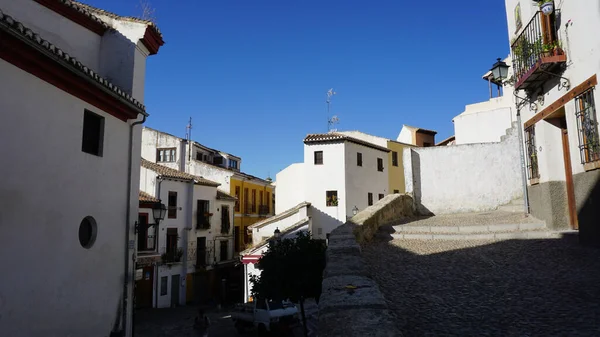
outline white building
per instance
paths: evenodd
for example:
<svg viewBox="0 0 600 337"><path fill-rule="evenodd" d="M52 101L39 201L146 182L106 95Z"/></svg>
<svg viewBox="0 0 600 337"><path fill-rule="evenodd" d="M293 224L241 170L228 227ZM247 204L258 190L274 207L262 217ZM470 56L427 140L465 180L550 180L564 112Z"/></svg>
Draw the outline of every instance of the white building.
<svg viewBox="0 0 600 337"><path fill-rule="evenodd" d="M592 0L553 2L543 5L551 14L544 14L534 1L506 0L508 35L511 45L513 65L510 69L508 83L514 86L523 124L528 173L528 199L531 213L546 222L549 227L555 229L579 229L581 241L600 243L600 230L597 213L599 196L600 162L600 145L596 94L597 76L600 69L600 37L590 33L600 31L600 2Z"/></svg>
<svg viewBox="0 0 600 337"><path fill-rule="evenodd" d="M167 213L164 220L160 222L158 228L152 227L145 231L143 226L138 232L138 269L143 269L144 277L136 288L136 303L139 307L149 306L161 308L182 305L192 301L201 301L208 296L219 297L221 292L214 289L220 287L220 283L216 285L210 284L209 280L216 267L233 262L233 209L236 199L221 191L217 191L218 183L142 159L140 179L140 191L144 193L147 200L149 196L161 201L166 205ZM147 222L152 215L151 211L140 209L140 223ZM148 246L143 243L156 239L158 243L150 249L140 249ZM145 285L143 281L151 281L152 287Z"/></svg>
<svg viewBox="0 0 600 337"><path fill-rule="evenodd" d="M517 121L516 112L512 87L508 85L504 86L500 83L496 83L493 78L490 70L481 77L487 81L490 88L490 99L487 101L466 105L465 111L458 115L452 120L454 124L455 134L455 145L483 143L500 142L502 136L506 135L506 130L511 128L513 123ZM511 62L511 58L509 57L502 61L510 66ZM497 96L493 98L494 87L497 87Z"/></svg>
<svg viewBox="0 0 600 337"><path fill-rule="evenodd" d="M304 139L304 162L292 164L277 174L276 215L284 212L304 202L310 203L309 214L312 220L312 235L316 238L325 239L326 235L353 215L353 209L362 210L391 192L388 188L388 168L384 164L387 160L389 149L352 137L337 133L311 134Z"/></svg>
<svg viewBox="0 0 600 337"><path fill-rule="evenodd" d="M0 76L3 84L0 91L0 109L2 116L0 127L2 165L0 171L4 179L0 193L4 206L0 216L0 253L5 271L0 279L0 331L7 336L108 336L114 334L131 336L134 235L134 224L137 219L141 124L147 116L143 105L146 56L156 54L163 42L160 32L148 22L114 16L110 21L100 18L95 9L70 1L26 1L0 0Z"/></svg>

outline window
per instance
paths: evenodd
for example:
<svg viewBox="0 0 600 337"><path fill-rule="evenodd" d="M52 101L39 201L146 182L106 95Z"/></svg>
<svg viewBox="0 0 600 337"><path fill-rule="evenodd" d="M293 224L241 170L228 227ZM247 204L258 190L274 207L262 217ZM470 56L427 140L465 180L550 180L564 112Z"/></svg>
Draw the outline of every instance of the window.
<svg viewBox="0 0 600 337"><path fill-rule="evenodd" d="M177 228L167 228L166 245L166 253L169 254L173 254L176 252L177 248L178 231Z"/></svg>
<svg viewBox="0 0 600 337"><path fill-rule="evenodd" d="M82 150L83 152L102 157L103 153L104 118L103 117L89 111L85 110L84 113L83 127L82 144Z"/></svg>
<svg viewBox="0 0 600 337"><path fill-rule="evenodd" d="M338 206L338 200L337 191L326 191L326 206Z"/></svg>
<svg viewBox="0 0 600 337"><path fill-rule="evenodd" d="M235 203L235 212L240 212L240 188L241 187L237 186L235 188L235 196L237 199Z"/></svg>
<svg viewBox="0 0 600 337"><path fill-rule="evenodd" d="M384 194L378 194L378 199L380 200L384 198Z"/></svg>
<svg viewBox="0 0 600 337"><path fill-rule="evenodd" d="M234 169L238 169L238 161L236 160L230 159L229 162L229 168Z"/></svg>
<svg viewBox="0 0 600 337"><path fill-rule="evenodd" d="M197 200L197 220L196 229L210 229L211 225L211 219L212 213L210 213L210 205L208 200Z"/></svg>
<svg viewBox="0 0 600 337"><path fill-rule="evenodd" d="M226 241L222 240L221 242L220 240L220 261L226 261L228 258L228 241Z"/></svg>
<svg viewBox="0 0 600 337"><path fill-rule="evenodd" d="M173 218L173 219L177 218L177 192L171 191L169 191L168 196L168 218Z"/></svg>
<svg viewBox="0 0 600 337"><path fill-rule="evenodd" d="M196 155L196 160L198 161L202 161L203 155L201 152L197 152Z"/></svg>
<svg viewBox="0 0 600 337"><path fill-rule="evenodd" d="M269 206L270 208L270 193L268 192L266 192L266 202L265 207L266 205L266 210L267 214L270 213Z"/></svg>
<svg viewBox="0 0 600 337"><path fill-rule="evenodd" d="M230 229L231 227L231 223L229 210L229 206L223 205L221 205L221 234L229 234Z"/></svg>
<svg viewBox="0 0 600 337"><path fill-rule="evenodd" d="M322 165L323 163L323 151L315 151L314 154L314 164L317 165Z"/></svg>
<svg viewBox="0 0 600 337"><path fill-rule="evenodd" d="M96 239L97 233L97 226L96 222L94 218L90 216L86 216L81 222L79 228L79 241L82 247L88 249L92 247Z"/></svg>
<svg viewBox="0 0 600 337"><path fill-rule="evenodd" d="M245 214L249 214L250 213L249 196L249 192L248 188L245 188L244 191L243 202L244 200L244 212Z"/></svg>
<svg viewBox="0 0 600 337"><path fill-rule="evenodd" d="M381 158L377 158L377 170L381 172L383 172L384 169L383 164L383 159Z"/></svg>
<svg viewBox="0 0 600 337"><path fill-rule="evenodd" d="M163 149L157 149L157 162L175 162L175 158L176 150L175 148L165 148Z"/></svg>
<svg viewBox="0 0 600 337"><path fill-rule="evenodd" d="M539 178L538 162L537 157L537 151L535 143L535 125L533 125L525 130L525 145L527 153L527 163L528 173L529 179L534 179Z"/></svg>
<svg viewBox="0 0 600 337"><path fill-rule="evenodd" d="M590 89L575 98L576 106L576 114L578 126L579 145L581 160L582 164L600 160L600 145L598 129L598 124L595 107L593 93L592 89Z"/></svg>
<svg viewBox="0 0 600 337"><path fill-rule="evenodd" d="M362 168L362 153L357 153L357 166L361 166Z"/></svg>
<svg viewBox="0 0 600 337"><path fill-rule="evenodd" d="M395 189L394 192L394 194L398 194L401 192L399 190Z"/></svg>
<svg viewBox="0 0 600 337"><path fill-rule="evenodd" d="M369 192L368 195L368 206L374 205L373 204L373 194Z"/></svg>
<svg viewBox="0 0 600 337"><path fill-rule="evenodd" d="M254 213L256 212L256 190L254 189L252 189L251 212Z"/></svg>
<svg viewBox="0 0 600 337"><path fill-rule="evenodd" d="M392 154L392 165L396 167L398 166L398 152L393 151Z"/></svg>
<svg viewBox="0 0 600 337"><path fill-rule="evenodd" d="M167 295L168 280L168 276L164 276L162 277L161 278L160 295L163 296Z"/></svg>
<svg viewBox="0 0 600 337"><path fill-rule="evenodd" d="M263 191L259 191L259 205L262 205L260 206L264 205L264 202Z"/></svg>

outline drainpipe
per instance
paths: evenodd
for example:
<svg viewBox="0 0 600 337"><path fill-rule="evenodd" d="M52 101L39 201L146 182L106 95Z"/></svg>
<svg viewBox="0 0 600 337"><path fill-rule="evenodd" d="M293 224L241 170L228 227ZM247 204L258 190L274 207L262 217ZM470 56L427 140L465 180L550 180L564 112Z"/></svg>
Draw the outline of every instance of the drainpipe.
<svg viewBox="0 0 600 337"><path fill-rule="evenodd" d="M131 336L126 332L134 330L128 330L127 320L128 312L128 294L129 282L133 283L133 273L130 269L129 262L130 250L133 249L129 245L131 225L130 221L131 211L131 203L132 181L131 177L132 173L133 138L134 134L133 130L136 125L143 124L146 120L148 114L144 114L142 120L134 122L130 125L130 133L128 151L128 164L127 187L127 203L125 229L125 239L126 247L124 255L125 263L125 270L123 288L122 319L122 331L125 336ZM135 253L132 256L132 267L135 257ZM133 322L131 322L132 328L133 326Z"/></svg>
<svg viewBox="0 0 600 337"><path fill-rule="evenodd" d="M517 103L516 99L520 98L516 95L516 92L512 92L515 97L515 101L517 110L518 137L522 175L523 196L524 202L524 214L529 214L530 213L528 197L527 182L527 173L525 161L525 153L524 146L522 125L520 109L518 102Z"/></svg>

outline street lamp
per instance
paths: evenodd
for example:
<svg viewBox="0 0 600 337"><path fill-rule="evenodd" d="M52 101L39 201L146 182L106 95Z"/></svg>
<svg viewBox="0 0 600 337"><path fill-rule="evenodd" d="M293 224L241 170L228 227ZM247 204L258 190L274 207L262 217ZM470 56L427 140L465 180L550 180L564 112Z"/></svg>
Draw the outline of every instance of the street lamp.
<svg viewBox="0 0 600 337"><path fill-rule="evenodd" d="M499 58L497 58L497 62L494 64L490 70L492 73L493 78L495 83L502 83L503 80L507 78L508 74L508 70L509 66Z"/></svg>
<svg viewBox="0 0 600 337"><path fill-rule="evenodd" d="M281 231L277 228L279 227L277 227L274 232L274 237L275 239L279 239L281 234Z"/></svg>
<svg viewBox="0 0 600 337"><path fill-rule="evenodd" d="M153 207L152 208L152 212L155 223L153 224L145 224L146 228L159 225L160 221L164 220L166 213L167 209L166 206L159 201L159 202L154 203ZM139 233L138 232L141 228L141 224L136 221L135 224L135 233Z"/></svg>
<svg viewBox="0 0 600 337"><path fill-rule="evenodd" d="M357 214L359 210L356 205L355 207L354 205L354 209L353 207L352 212L354 216L357 215Z"/></svg>

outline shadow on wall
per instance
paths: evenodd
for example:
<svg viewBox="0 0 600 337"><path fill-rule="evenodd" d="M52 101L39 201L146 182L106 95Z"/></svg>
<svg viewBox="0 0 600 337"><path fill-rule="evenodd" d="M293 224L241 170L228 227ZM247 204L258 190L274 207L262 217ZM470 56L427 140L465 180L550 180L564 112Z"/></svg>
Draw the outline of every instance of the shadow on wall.
<svg viewBox="0 0 600 337"><path fill-rule="evenodd" d="M578 211L579 234L581 243L587 245L592 245L600 248L600 234L599 213L600 203L599 205L600 197L600 173L598 178L597 178L589 194Z"/></svg>
<svg viewBox="0 0 600 337"><path fill-rule="evenodd" d="M600 331L597 321L600 311L600 289L597 285L600 274L600 250L579 245L575 234L558 239L534 240L514 240L492 243L481 241L462 242L456 241L412 241L408 240L389 242L390 238L377 241L363 247L363 257L369 273L378 284L394 317L394 321L405 336L553 336L566 335L597 336Z"/></svg>
<svg viewBox="0 0 600 337"><path fill-rule="evenodd" d="M312 232L313 238L315 235L319 238L325 239L325 236L336 228L344 223L328 214L322 211L311 205L308 209L308 213L312 220L313 234ZM317 232L319 228L322 229L322 233Z"/></svg>
<svg viewBox="0 0 600 337"><path fill-rule="evenodd" d="M417 213L421 215L432 216L435 214L432 212L423 205L421 201L422 200L421 177L421 169L420 158L419 153L415 151L411 151L411 156L413 180L413 195L415 206Z"/></svg>

